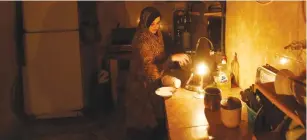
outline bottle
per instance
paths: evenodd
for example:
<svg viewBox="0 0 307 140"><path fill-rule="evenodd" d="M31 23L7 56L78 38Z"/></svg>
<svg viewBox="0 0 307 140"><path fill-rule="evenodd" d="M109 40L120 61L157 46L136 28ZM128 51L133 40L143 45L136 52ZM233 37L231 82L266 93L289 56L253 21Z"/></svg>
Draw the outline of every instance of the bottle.
<svg viewBox="0 0 307 140"><path fill-rule="evenodd" d="M176 42L177 46L181 46L181 32L178 28L176 38L177 41Z"/></svg>
<svg viewBox="0 0 307 140"><path fill-rule="evenodd" d="M226 56L223 56L221 62L218 66L218 72L217 83L217 87L220 88L223 92L231 89L231 84L230 71L228 69L227 65L227 61Z"/></svg>
<svg viewBox="0 0 307 140"><path fill-rule="evenodd" d="M232 77L233 75L232 79L234 80L232 80L238 87L239 83L239 64L237 58L237 54L236 52L233 61L232 59L231 66Z"/></svg>
<svg viewBox="0 0 307 140"><path fill-rule="evenodd" d="M182 44L183 42L183 47L185 51L190 50L190 34L186 29L184 33L183 31Z"/></svg>
<svg viewBox="0 0 307 140"><path fill-rule="evenodd" d="M185 14L183 18L183 23L186 24L187 22L187 14Z"/></svg>

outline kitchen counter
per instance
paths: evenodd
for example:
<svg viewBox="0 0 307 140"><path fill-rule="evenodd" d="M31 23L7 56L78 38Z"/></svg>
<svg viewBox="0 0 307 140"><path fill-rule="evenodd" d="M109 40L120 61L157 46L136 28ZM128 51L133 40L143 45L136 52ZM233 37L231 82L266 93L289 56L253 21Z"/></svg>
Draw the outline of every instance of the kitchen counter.
<svg viewBox="0 0 307 140"><path fill-rule="evenodd" d="M189 91L181 88L176 91L172 97L165 99L166 114L167 120L167 126L170 140L192 140L207 139L211 139L248 140L252 140L252 133L248 126L247 119L247 113L246 109L243 105L241 116L241 123L239 127L231 129L224 126L221 121L220 116L220 111L213 112L204 110L204 104L203 99L198 99L193 96L195 92ZM234 96L239 98L240 94L239 95L240 89L238 88L233 88L230 90L222 93L222 98L226 98L228 96Z"/></svg>

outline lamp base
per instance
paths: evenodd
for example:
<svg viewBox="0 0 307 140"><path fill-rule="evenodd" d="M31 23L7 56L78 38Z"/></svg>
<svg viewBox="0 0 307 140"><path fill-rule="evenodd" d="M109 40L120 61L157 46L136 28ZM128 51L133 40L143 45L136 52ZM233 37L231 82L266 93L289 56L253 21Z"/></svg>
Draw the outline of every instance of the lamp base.
<svg viewBox="0 0 307 140"><path fill-rule="evenodd" d="M186 89L194 92L194 95L193 95L195 98L202 99L204 98L204 92L205 94L204 89L203 89L198 86L194 86L188 85L184 87L186 88Z"/></svg>
<svg viewBox="0 0 307 140"><path fill-rule="evenodd" d="M195 92L198 92L199 90L199 86L193 85L187 85L186 84L185 89Z"/></svg>

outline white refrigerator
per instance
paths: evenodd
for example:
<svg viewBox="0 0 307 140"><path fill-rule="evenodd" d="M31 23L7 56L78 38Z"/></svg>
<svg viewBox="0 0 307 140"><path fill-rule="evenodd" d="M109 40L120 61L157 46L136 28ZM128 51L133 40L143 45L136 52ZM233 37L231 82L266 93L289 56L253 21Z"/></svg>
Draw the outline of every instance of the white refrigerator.
<svg viewBox="0 0 307 140"><path fill-rule="evenodd" d="M42 2L36 1L24 1L22 4L24 36L24 46L25 64L23 67L23 77L24 103L25 111L27 115L40 119L48 118L69 117L82 115L80 110L84 107L81 64L80 51L78 12L77 1L46 1Z"/></svg>

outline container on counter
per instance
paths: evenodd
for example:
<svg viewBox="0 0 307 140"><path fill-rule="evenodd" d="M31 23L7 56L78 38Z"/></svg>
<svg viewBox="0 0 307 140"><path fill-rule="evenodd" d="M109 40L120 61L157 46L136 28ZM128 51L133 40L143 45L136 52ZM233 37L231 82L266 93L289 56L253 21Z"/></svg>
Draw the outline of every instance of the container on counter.
<svg viewBox="0 0 307 140"><path fill-rule="evenodd" d="M241 121L241 115L242 105L240 99L239 99L235 97L229 97L224 99L220 101L221 109L220 107L221 114L221 118L222 122L226 127L230 128L234 128L239 126Z"/></svg>
<svg viewBox="0 0 307 140"><path fill-rule="evenodd" d="M221 93L220 89L212 87L209 87L205 89L204 100L205 109L207 109L211 111L215 111L219 110L220 106L220 102L222 98L221 95Z"/></svg>
<svg viewBox="0 0 307 140"><path fill-rule="evenodd" d="M226 57L224 56L222 59L221 63L219 64L217 69L218 69L216 80L217 87L221 89L223 91L225 91L230 90L231 86L231 84L230 71L228 70Z"/></svg>

